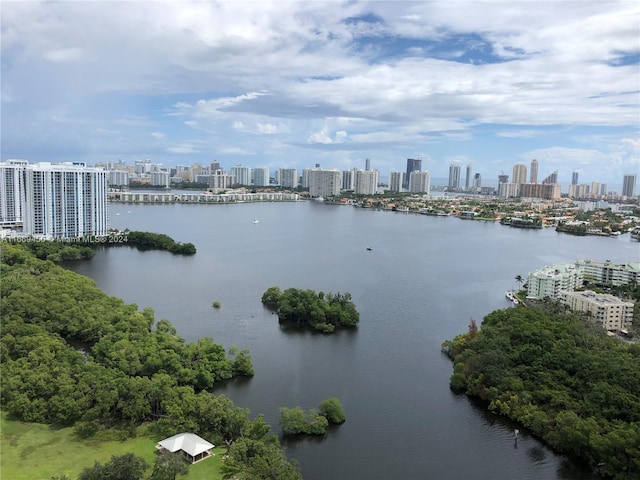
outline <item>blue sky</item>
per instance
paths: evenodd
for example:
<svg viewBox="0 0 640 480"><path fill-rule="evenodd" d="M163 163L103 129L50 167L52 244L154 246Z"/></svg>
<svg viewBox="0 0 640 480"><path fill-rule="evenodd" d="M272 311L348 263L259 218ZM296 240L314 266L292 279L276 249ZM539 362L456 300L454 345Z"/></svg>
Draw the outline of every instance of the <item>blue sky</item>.
<svg viewBox="0 0 640 480"><path fill-rule="evenodd" d="M420 158L433 177L446 177L451 162L469 165L489 181L503 171L510 175L514 164L539 159L539 179L558 169L560 182L570 182L572 170L580 172L580 182L622 183L622 175L640 171L640 5L630 1L458 1L432 2L286 1L226 2L82 1L36 2L2 1L1 159L20 158L36 161L132 162L143 159L167 165L220 162L225 170L236 164L303 169L318 163L325 168L363 168L366 157L385 177L391 170L405 170L407 158Z"/></svg>

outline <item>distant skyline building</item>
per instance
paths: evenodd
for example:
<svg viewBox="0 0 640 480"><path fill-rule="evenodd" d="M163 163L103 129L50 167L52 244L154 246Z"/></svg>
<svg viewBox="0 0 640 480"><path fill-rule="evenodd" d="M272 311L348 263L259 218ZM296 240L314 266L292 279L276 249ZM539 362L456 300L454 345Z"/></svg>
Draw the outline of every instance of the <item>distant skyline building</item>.
<svg viewBox="0 0 640 480"><path fill-rule="evenodd" d="M308 170L309 186L309 193L310 197L315 198L333 196L339 195L341 188L341 172L337 170L324 170L320 168L316 168Z"/></svg>
<svg viewBox="0 0 640 480"><path fill-rule="evenodd" d="M399 192L402 190L403 176L403 172L395 171L391 171L389 179L389 190L392 192Z"/></svg>
<svg viewBox="0 0 640 480"><path fill-rule="evenodd" d="M542 184L557 184L558 182L558 172L557 170L553 172L543 180Z"/></svg>
<svg viewBox="0 0 640 480"><path fill-rule="evenodd" d="M636 174L626 174L623 176L622 197L635 197L635 188L636 184L637 176Z"/></svg>
<svg viewBox="0 0 640 480"><path fill-rule="evenodd" d="M365 161L365 171L370 171L371 169L370 160L368 157Z"/></svg>
<svg viewBox="0 0 640 480"><path fill-rule="evenodd" d="M572 173L572 179L571 183L572 185L576 185L578 184L579 172L575 171L573 172Z"/></svg>
<svg viewBox="0 0 640 480"><path fill-rule="evenodd" d="M459 189L460 185L460 180L461 168L460 164L452 163L449 168L449 173L448 186L449 190L455 190Z"/></svg>
<svg viewBox="0 0 640 480"><path fill-rule="evenodd" d="M251 168L247 166L243 166L241 164L232 166L229 173L236 178L236 184L240 185L244 185L248 186L251 185Z"/></svg>
<svg viewBox="0 0 640 480"><path fill-rule="evenodd" d="M278 170L279 174L279 182L281 187L288 188L297 188L299 182L297 169L293 168L282 168Z"/></svg>
<svg viewBox="0 0 640 480"><path fill-rule="evenodd" d="M430 193L430 173L427 171L415 171L411 173L409 181L409 192L416 193Z"/></svg>
<svg viewBox="0 0 640 480"><path fill-rule="evenodd" d="M531 164L530 169L531 167L530 176L530 183L535 184L537 183L538 173L538 163L537 159L532 159ZM553 182L556 183L558 182Z"/></svg>
<svg viewBox="0 0 640 480"><path fill-rule="evenodd" d="M480 173L476 173L473 178L473 187L476 189L480 189L482 186L481 175Z"/></svg>
<svg viewBox="0 0 640 480"><path fill-rule="evenodd" d="M466 168L465 187L465 189L469 189L471 186L472 166L471 164L468 164Z"/></svg>
<svg viewBox="0 0 640 480"><path fill-rule="evenodd" d="M422 167L422 159L407 159L406 174L403 183L403 188L408 188L410 177L411 172L416 171L421 171Z"/></svg>
<svg viewBox="0 0 640 480"><path fill-rule="evenodd" d="M498 176L498 184L507 183L508 183L509 179L509 176L503 173L499 175Z"/></svg>
<svg viewBox="0 0 640 480"><path fill-rule="evenodd" d="M355 173L357 170L357 168L352 168L354 169L342 171L341 176L342 174L342 182L341 189L345 191L355 191Z"/></svg>
<svg viewBox="0 0 640 480"><path fill-rule="evenodd" d="M252 169L252 180L254 186L262 186L262 187L270 185L270 173L268 167L257 167Z"/></svg>
<svg viewBox="0 0 640 480"><path fill-rule="evenodd" d="M363 171L359 170L355 172L355 188L354 190L356 194L371 195L375 194L377 191L377 187L379 179L379 174L378 170L367 170Z"/></svg>
<svg viewBox="0 0 640 480"><path fill-rule="evenodd" d="M513 168L512 179L512 183L519 184L526 183L527 175L527 169L526 165L522 164L516 164Z"/></svg>

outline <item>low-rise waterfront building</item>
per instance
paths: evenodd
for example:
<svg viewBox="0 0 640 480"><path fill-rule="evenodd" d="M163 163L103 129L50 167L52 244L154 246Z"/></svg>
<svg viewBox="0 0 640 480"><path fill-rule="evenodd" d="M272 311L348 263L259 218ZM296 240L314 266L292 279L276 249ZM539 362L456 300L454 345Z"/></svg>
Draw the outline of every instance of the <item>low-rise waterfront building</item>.
<svg viewBox="0 0 640 480"><path fill-rule="evenodd" d="M583 279L581 270L573 264L563 264L559 265L547 266L528 274L527 298L532 299L543 299L548 298L559 299L562 291L572 291L582 287Z"/></svg>
<svg viewBox="0 0 640 480"><path fill-rule="evenodd" d="M577 260L575 264L582 272L584 280L590 283L606 286L619 286L633 283L637 283L640 278L640 262L629 262L625 264L615 264L609 261L601 262L589 260Z"/></svg>
<svg viewBox="0 0 640 480"><path fill-rule="evenodd" d="M613 295L594 292L586 289L586 291L562 292L561 297L561 301L571 309L575 311L590 312L593 320L605 329L609 331L616 331L627 332L632 326L634 303L625 301Z"/></svg>

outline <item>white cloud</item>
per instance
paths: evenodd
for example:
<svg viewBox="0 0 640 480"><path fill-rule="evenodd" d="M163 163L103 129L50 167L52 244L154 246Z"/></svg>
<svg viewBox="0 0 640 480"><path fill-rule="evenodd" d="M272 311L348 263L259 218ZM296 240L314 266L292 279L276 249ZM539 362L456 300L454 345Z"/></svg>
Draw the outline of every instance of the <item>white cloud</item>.
<svg viewBox="0 0 640 480"><path fill-rule="evenodd" d="M160 132L153 132L149 134L156 139L164 139L166 135Z"/></svg>
<svg viewBox="0 0 640 480"><path fill-rule="evenodd" d="M267 123L258 123L257 125L257 129L259 133L264 134L273 134L278 133L278 127L275 125Z"/></svg>

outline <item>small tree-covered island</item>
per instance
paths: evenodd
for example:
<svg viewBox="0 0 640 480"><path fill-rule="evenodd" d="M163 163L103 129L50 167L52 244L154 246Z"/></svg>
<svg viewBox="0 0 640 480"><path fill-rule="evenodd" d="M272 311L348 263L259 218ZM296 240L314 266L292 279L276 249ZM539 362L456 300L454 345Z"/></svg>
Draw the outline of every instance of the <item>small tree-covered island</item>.
<svg viewBox="0 0 640 480"><path fill-rule="evenodd" d="M359 315L349 293L330 293L316 292L309 289L305 290L293 288L289 288L283 291L278 287L271 287L262 295L262 303L276 312L280 322L293 324L303 327L308 327L324 333L332 333L337 328L356 327L359 320Z"/></svg>
<svg viewBox="0 0 640 480"><path fill-rule="evenodd" d="M487 403L489 410L516 421L558 451L583 459L601 475L618 480L640 477L640 344L629 344L609 337L601 328L556 304L548 304L544 309L518 308L496 311L486 316L479 330L472 319L468 332L443 343L443 351L454 361L454 372L450 380L452 390L479 398Z"/></svg>
<svg viewBox="0 0 640 480"><path fill-rule="evenodd" d="M292 408L282 407L280 410L280 424L283 430L286 435L297 435L301 434L310 435L324 435L329 424L339 425L345 422L346 418L340 402L337 398L332 397L320 403L318 409L312 409L306 412L300 406Z"/></svg>

